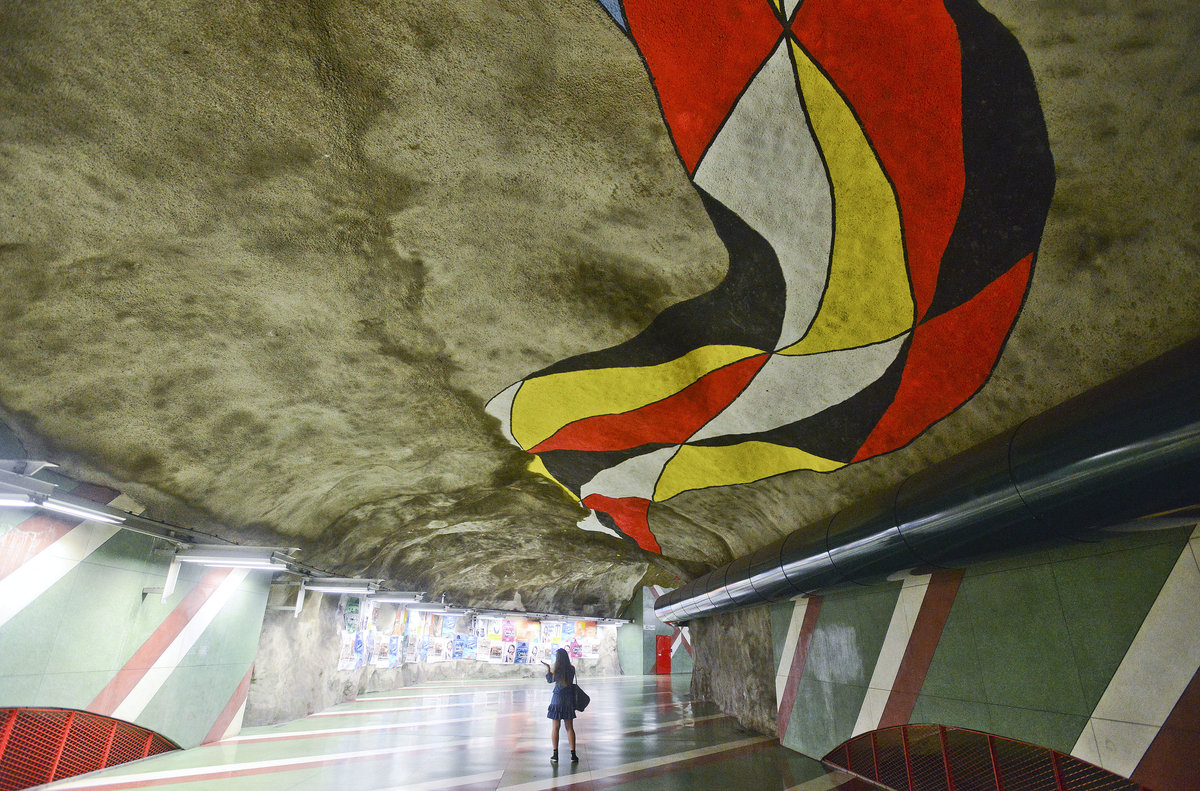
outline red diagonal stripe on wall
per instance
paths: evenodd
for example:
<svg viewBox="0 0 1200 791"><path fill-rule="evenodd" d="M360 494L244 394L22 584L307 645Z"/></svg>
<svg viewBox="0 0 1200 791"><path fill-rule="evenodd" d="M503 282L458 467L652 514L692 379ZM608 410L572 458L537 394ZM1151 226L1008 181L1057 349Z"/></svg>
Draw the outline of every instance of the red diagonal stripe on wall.
<svg viewBox="0 0 1200 791"><path fill-rule="evenodd" d="M248 670L224 708L201 743L206 744L221 739L246 699L253 672L253 663Z"/></svg>
<svg viewBox="0 0 1200 791"><path fill-rule="evenodd" d="M894 683L878 727L883 728L908 723L928 671L958 590L963 574L962 570L938 570L932 574Z"/></svg>
<svg viewBox="0 0 1200 791"><path fill-rule="evenodd" d="M87 710L110 717L117 708L213 594L224 579L231 573L232 569L213 569L200 579L193 588L133 655L124 666L89 705Z"/></svg>
<svg viewBox="0 0 1200 791"><path fill-rule="evenodd" d="M803 674L812 637L815 631L823 597L811 597L808 601L784 691L779 707L777 726L779 739L783 739L790 719L800 679Z"/></svg>
<svg viewBox="0 0 1200 791"><path fill-rule="evenodd" d="M1198 669L1139 763L1131 779L1140 784L1154 789L1171 789L1200 788L1200 767L1196 759L1200 754L1200 671Z"/></svg>

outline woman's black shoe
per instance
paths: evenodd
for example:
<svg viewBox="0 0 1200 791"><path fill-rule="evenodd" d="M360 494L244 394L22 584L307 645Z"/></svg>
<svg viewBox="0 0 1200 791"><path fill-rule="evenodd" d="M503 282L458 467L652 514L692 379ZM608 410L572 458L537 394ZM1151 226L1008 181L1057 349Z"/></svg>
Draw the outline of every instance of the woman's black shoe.
<svg viewBox="0 0 1200 791"><path fill-rule="evenodd" d="M579 762L579 758L575 751L573 749L571 752L571 762L573 763L577 763Z"/></svg>
<svg viewBox="0 0 1200 791"><path fill-rule="evenodd" d="M558 755L558 751L557 750L553 752L550 760L554 763L557 763L559 759Z"/></svg>

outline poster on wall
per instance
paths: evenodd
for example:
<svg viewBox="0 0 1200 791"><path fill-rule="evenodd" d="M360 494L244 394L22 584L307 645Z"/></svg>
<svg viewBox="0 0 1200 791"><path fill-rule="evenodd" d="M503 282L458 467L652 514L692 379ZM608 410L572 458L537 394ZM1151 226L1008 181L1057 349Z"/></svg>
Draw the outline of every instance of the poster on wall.
<svg viewBox="0 0 1200 791"><path fill-rule="evenodd" d="M502 636L502 640L507 643L515 642L515 626L513 622L507 619L503 619L501 623Z"/></svg>
<svg viewBox="0 0 1200 791"><path fill-rule="evenodd" d="M498 619L491 619L488 621L487 632L488 639L498 641L502 640L502 622Z"/></svg>
<svg viewBox="0 0 1200 791"><path fill-rule="evenodd" d="M584 629L583 639L589 641L597 639L597 621L585 621L582 622Z"/></svg>
<svg viewBox="0 0 1200 791"><path fill-rule="evenodd" d="M488 658L490 662L497 663L503 662L503 658L504 644L499 640L489 640L489 649Z"/></svg>
<svg viewBox="0 0 1200 791"><path fill-rule="evenodd" d="M529 644L524 641L519 641L515 643L515 650L514 663L523 665L528 663L529 659Z"/></svg>
<svg viewBox="0 0 1200 791"><path fill-rule="evenodd" d="M452 637L452 659L460 659L464 658L465 648L465 635L457 634Z"/></svg>
<svg viewBox="0 0 1200 791"><path fill-rule="evenodd" d="M389 662L387 666L389 669L399 666L402 660L401 649L401 637L397 634L393 634L388 639L388 648Z"/></svg>
<svg viewBox="0 0 1200 791"><path fill-rule="evenodd" d="M567 647L569 657L573 660L582 658L582 647L580 641L577 639L572 639Z"/></svg>
<svg viewBox="0 0 1200 791"><path fill-rule="evenodd" d="M442 618L441 635L444 637L450 637L455 634L458 617L447 615Z"/></svg>
<svg viewBox="0 0 1200 791"><path fill-rule="evenodd" d="M352 633L343 631L341 634L341 644L337 669L340 671L353 670L355 665L354 650L354 636Z"/></svg>
<svg viewBox="0 0 1200 791"><path fill-rule="evenodd" d="M472 660L477 658L478 636L473 634L465 636L463 650L462 658Z"/></svg>
<svg viewBox="0 0 1200 791"><path fill-rule="evenodd" d="M516 642L503 642L503 664L512 664L515 662L516 652Z"/></svg>

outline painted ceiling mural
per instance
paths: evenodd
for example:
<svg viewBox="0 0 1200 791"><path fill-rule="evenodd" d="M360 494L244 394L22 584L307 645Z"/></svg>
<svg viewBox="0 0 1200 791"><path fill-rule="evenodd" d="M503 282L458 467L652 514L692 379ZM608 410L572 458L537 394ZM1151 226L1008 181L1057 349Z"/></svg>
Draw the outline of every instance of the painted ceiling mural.
<svg viewBox="0 0 1200 791"><path fill-rule="evenodd" d="M827 472L903 446L978 392L990 374L1023 303L1054 186L1053 163L1031 69L1015 37L973 1L772 0L600 0L638 49L647 67L676 150L730 255L729 273L717 289L664 310L642 333L618 346L565 359L513 384L488 403L512 442L536 456L532 468L556 481L594 512L591 519L659 553L649 506L690 490L742 484L797 470Z"/></svg>

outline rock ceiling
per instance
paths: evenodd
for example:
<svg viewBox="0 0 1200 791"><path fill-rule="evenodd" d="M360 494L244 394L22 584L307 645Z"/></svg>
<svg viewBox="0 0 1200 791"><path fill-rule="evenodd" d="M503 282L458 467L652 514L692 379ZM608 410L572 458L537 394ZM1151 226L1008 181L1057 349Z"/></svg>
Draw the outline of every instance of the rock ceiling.
<svg viewBox="0 0 1200 791"><path fill-rule="evenodd" d="M628 341L667 307L709 291L724 279L729 257L674 150L639 55L599 3L275 3L43 2L0 7L0 318L0 410L30 456L58 461L70 474L126 490L157 517L243 540L296 542L311 562L338 572L376 576L464 603L614 615L643 577L667 585L754 548L1161 353L1200 332L1197 285L1200 177L1200 8L1185 2L1136 3L1114 8L1061 0L988 6L1021 41L1033 69L1056 166L1055 194L1026 301L994 373L978 395L902 449L828 473L800 470L748 484L687 491L650 507L663 556L609 535L575 527L589 513L551 481L528 470L532 457L512 445L484 405L512 383L557 361Z"/></svg>

